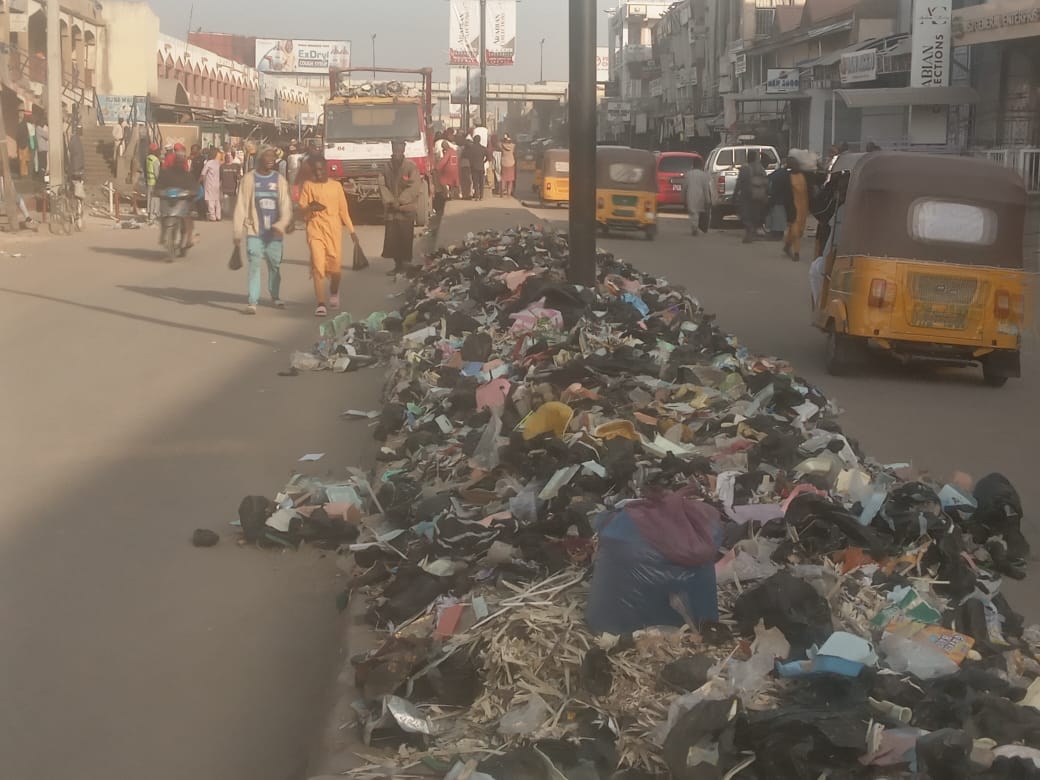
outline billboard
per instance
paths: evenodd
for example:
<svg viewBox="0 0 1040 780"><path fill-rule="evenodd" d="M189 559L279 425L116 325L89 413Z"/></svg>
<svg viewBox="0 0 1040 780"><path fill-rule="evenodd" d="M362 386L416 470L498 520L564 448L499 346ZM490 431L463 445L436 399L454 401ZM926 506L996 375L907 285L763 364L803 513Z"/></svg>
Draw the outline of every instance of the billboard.
<svg viewBox="0 0 1040 780"><path fill-rule="evenodd" d="M515 64L517 32L516 0L486 0L486 59L488 66L511 66Z"/></svg>
<svg viewBox="0 0 1040 780"><path fill-rule="evenodd" d="M449 9L450 36L449 41L449 65L475 67L480 65L479 51L480 47L480 0L450 0Z"/></svg>
<svg viewBox="0 0 1040 780"><path fill-rule="evenodd" d="M950 62L952 27L952 0L914 0L911 33L911 58L910 87L948 86L950 79Z"/></svg>
<svg viewBox="0 0 1040 780"><path fill-rule="evenodd" d="M291 39L269 39L257 38L256 43L256 67L259 72L293 74L327 74L331 68L345 68L350 66L351 43L347 41L326 41Z"/></svg>
<svg viewBox="0 0 1040 780"><path fill-rule="evenodd" d="M596 81L599 83L606 83L610 81L609 62L609 47L598 47L596 58Z"/></svg>

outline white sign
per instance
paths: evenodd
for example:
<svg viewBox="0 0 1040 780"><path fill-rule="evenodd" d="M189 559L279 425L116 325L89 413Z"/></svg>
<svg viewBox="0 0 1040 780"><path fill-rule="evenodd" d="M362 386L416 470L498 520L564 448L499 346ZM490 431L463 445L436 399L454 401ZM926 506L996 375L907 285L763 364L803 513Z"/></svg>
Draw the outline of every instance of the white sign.
<svg viewBox="0 0 1040 780"><path fill-rule="evenodd" d="M449 65L477 67L480 63L479 53L480 47L480 0L450 0L449 13L450 28L449 49Z"/></svg>
<svg viewBox="0 0 1040 780"><path fill-rule="evenodd" d="M867 49L860 51L842 54L839 64L839 70L840 80L842 84L874 81L877 77L877 49Z"/></svg>
<svg viewBox="0 0 1040 780"><path fill-rule="evenodd" d="M736 54L734 59L735 67L735 74L739 76L745 73L747 68L746 56L744 53Z"/></svg>
<svg viewBox="0 0 1040 780"><path fill-rule="evenodd" d="M663 79L659 77L654 79L650 80L649 85L650 96L653 97L663 96Z"/></svg>
<svg viewBox="0 0 1040 780"><path fill-rule="evenodd" d="M453 104L464 104L467 99L467 68L449 68L450 99ZM468 96L471 103L479 103L480 93L480 69L469 68L469 89Z"/></svg>
<svg viewBox="0 0 1040 780"><path fill-rule="evenodd" d="M628 122L632 120L631 106L625 101L615 100L607 101L607 116L609 122L620 123Z"/></svg>
<svg viewBox="0 0 1040 780"><path fill-rule="evenodd" d="M992 0L984 4L962 8L955 12L953 22L954 34L958 41L958 45L970 45L1040 35L1040 7L1035 0Z"/></svg>
<svg viewBox="0 0 1040 780"><path fill-rule="evenodd" d="M350 66L351 45L350 41L326 41L287 39L256 39L255 50L257 71L271 73L302 74L321 74L328 75L331 68L346 68Z"/></svg>
<svg viewBox="0 0 1040 780"><path fill-rule="evenodd" d="M515 64L517 29L516 0L486 0L486 61L489 66L511 66Z"/></svg>
<svg viewBox="0 0 1040 780"><path fill-rule="evenodd" d="M12 12L8 12L9 26L9 32L14 33L28 33L28 14L24 12Z"/></svg>
<svg viewBox="0 0 1040 780"><path fill-rule="evenodd" d="M318 125L319 114L311 112L303 112L298 115L298 121L301 126L313 127Z"/></svg>
<svg viewBox="0 0 1040 780"><path fill-rule="evenodd" d="M598 47L596 57L596 79L598 83L605 83L610 81L609 64L609 47Z"/></svg>
<svg viewBox="0 0 1040 780"><path fill-rule="evenodd" d="M910 87L948 86L950 81L950 59L952 28L952 0L914 0L911 40L911 60Z"/></svg>
<svg viewBox="0 0 1040 780"><path fill-rule="evenodd" d="M774 94L795 93L799 91L800 87L800 79L798 69L767 69L766 90L766 94Z"/></svg>

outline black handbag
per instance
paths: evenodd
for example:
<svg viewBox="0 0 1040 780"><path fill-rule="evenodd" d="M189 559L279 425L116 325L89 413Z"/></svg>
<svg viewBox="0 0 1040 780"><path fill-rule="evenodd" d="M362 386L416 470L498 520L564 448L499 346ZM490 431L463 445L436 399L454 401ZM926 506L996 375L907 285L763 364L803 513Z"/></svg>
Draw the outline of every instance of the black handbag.
<svg viewBox="0 0 1040 780"><path fill-rule="evenodd" d="M228 262L228 268L231 270L238 270L243 267L243 263L241 255L241 247L237 244L233 250Z"/></svg>
<svg viewBox="0 0 1040 780"><path fill-rule="evenodd" d="M369 262L359 242L354 244L352 266L352 270L357 271L369 267Z"/></svg>

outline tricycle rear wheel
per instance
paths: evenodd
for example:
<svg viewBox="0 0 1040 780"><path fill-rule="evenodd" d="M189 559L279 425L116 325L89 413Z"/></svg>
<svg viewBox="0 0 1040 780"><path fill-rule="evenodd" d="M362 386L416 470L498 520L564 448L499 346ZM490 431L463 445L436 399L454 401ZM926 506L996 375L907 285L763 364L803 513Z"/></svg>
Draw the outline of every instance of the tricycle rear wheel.
<svg viewBox="0 0 1040 780"><path fill-rule="evenodd" d="M825 357L825 368L830 375L839 376L848 374L857 364L862 351L861 346L857 341L848 335L837 332L836 327L832 324L828 327Z"/></svg>
<svg viewBox="0 0 1040 780"><path fill-rule="evenodd" d="M983 378L985 384L990 387L999 388L1005 386L1009 378L1006 374L996 373L994 369L988 361L983 360L982 364Z"/></svg>

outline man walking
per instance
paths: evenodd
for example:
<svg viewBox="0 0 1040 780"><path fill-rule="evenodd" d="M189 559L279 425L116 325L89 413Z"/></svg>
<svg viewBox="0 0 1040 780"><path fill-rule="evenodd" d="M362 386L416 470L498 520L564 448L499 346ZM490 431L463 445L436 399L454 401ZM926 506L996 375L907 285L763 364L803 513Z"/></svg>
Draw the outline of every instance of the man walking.
<svg viewBox="0 0 1040 780"><path fill-rule="evenodd" d="M471 140L464 137L461 141L458 149L459 167L460 187L461 199L466 200L472 199L473 193L473 177L470 162L470 151L472 144Z"/></svg>
<svg viewBox="0 0 1040 780"><path fill-rule="evenodd" d="M747 153L747 162L740 167L734 195L739 205L741 218L745 228L743 243L752 243L758 229L762 224L765 206L768 200L768 180L765 170L759 160L759 152L755 149L749 149Z"/></svg>
<svg viewBox="0 0 1040 780"><path fill-rule="evenodd" d="M235 209L233 228L235 245L240 247L244 239L248 262L248 301L244 314L256 315L261 290L262 264L266 263L268 270L268 288L275 308L285 308L279 296L280 286L280 266L283 255L283 235L293 215L291 198L287 181L275 171L276 157L273 148L266 148L257 156L255 168L243 177Z"/></svg>
<svg viewBox="0 0 1040 780"><path fill-rule="evenodd" d="M340 303L339 293L342 269L342 229L346 227L355 246L359 240L350 216L344 189L339 182L329 180L326 162L322 155L312 155L303 164L311 167L309 179L302 185L299 200L299 207L306 220L307 239L311 260L311 271L317 303L315 316L324 317L330 308L334 311L339 309ZM325 284L326 277L329 281L329 295L327 308Z"/></svg>
<svg viewBox="0 0 1040 780"><path fill-rule="evenodd" d="M685 173L685 199L690 222L692 235L697 236L701 232L707 232L710 216L710 211L712 200L712 190L710 177L704 170L704 162L702 158L698 157L693 160L693 168Z"/></svg>
<svg viewBox="0 0 1040 780"><path fill-rule="evenodd" d="M159 214L160 201L156 188L161 166L161 161L158 155L160 149L158 144L152 143L149 147L149 152L146 159L145 174L147 193L147 220L149 225L154 224Z"/></svg>
<svg viewBox="0 0 1040 780"><path fill-rule="evenodd" d="M480 135L474 135L473 141L467 150L469 158L473 187L473 199L479 201L483 200L486 184L486 165L491 159L488 149L484 146Z"/></svg>
<svg viewBox="0 0 1040 780"><path fill-rule="evenodd" d="M785 255L797 263L800 259L800 250L809 212L809 184L798 158L792 154L788 159L787 164L788 171L785 205L788 226L785 234L783 250Z"/></svg>
<svg viewBox="0 0 1040 780"><path fill-rule="evenodd" d="M404 157L405 145L404 141L393 141L391 162L389 172L382 177L380 189L385 209L385 230L382 257L394 260L394 267L387 275L393 276L401 272L411 262L413 254L414 226L423 183L417 165Z"/></svg>
<svg viewBox="0 0 1040 780"><path fill-rule="evenodd" d="M203 166L202 180L207 211L208 221L218 222L222 220L222 202L220 182L220 164L219 159L220 151L213 147L210 151L209 158Z"/></svg>

